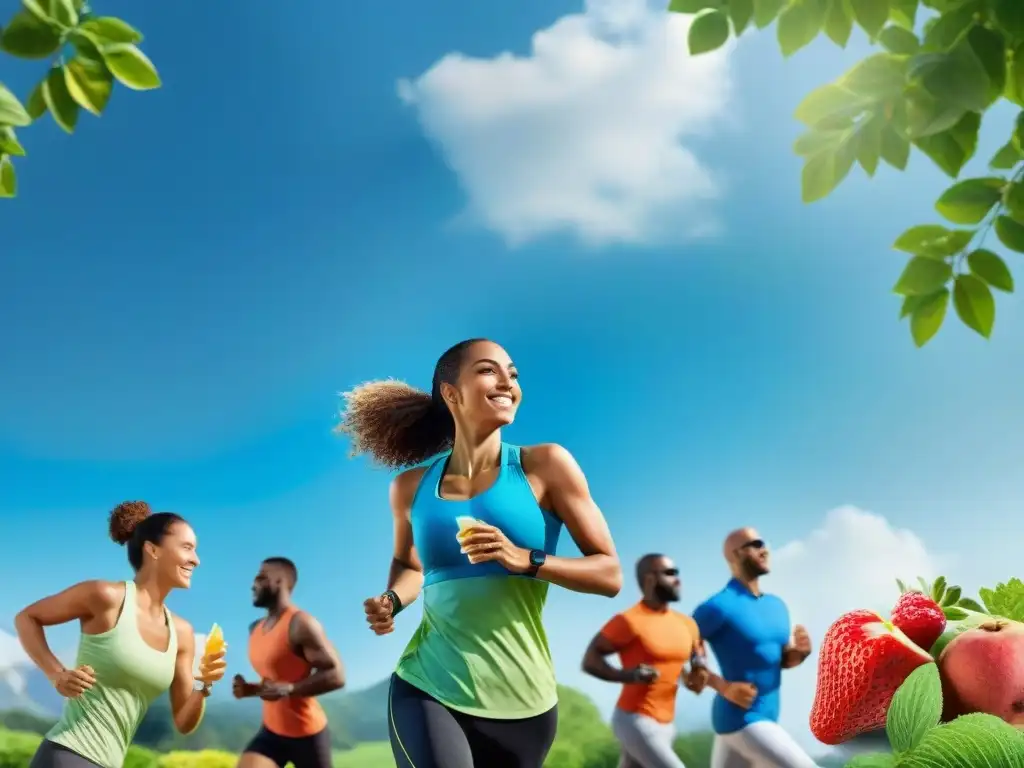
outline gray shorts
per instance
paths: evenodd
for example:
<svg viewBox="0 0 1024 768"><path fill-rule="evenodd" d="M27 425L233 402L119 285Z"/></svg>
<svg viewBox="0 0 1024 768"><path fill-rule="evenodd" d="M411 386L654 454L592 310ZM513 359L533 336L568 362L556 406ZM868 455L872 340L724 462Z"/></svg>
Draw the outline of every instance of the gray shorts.
<svg viewBox="0 0 1024 768"><path fill-rule="evenodd" d="M99 764L86 758L63 745L44 739L38 748L29 764L29 768L102 768Z"/></svg>
<svg viewBox="0 0 1024 768"><path fill-rule="evenodd" d="M663 724L647 716L626 712L617 708L613 712L611 724L613 732L622 747L619 768L685 768L684 764L673 749L676 731L673 723Z"/></svg>

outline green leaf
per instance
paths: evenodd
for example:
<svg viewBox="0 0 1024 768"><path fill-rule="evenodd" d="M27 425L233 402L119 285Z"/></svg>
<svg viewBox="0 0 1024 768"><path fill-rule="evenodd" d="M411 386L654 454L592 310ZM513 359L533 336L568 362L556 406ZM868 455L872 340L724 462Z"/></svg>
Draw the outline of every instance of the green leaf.
<svg viewBox="0 0 1024 768"><path fill-rule="evenodd" d="M1024 110L1017 117L1015 124L1014 132L1011 140L1016 148L1024 154Z"/></svg>
<svg viewBox="0 0 1024 768"><path fill-rule="evenodd" d="M945 577L939 576L933 584L930 594L932 598L936 603L940 602L946 589L947 583Z"/></svg>
<svg viewBox="0 0 1024 768"><path fill-rule="evenodd" d="M847 90L865 100L882 101L902 94L905 86L906 72L906 60L891 53L879 53L867 57L859 62L840 78L839 84Z"/></svg>
<svg viewBox="0 0 1024 768"><path fill-rule="evenodd" d="M122 43L116 43L103 46L100 50L108 68L117 80L127 87L136 90L149 90L161 87L161 81L155 67L145 54L132 44ZM729 27L726 22L726 35ZM692 26L690 33L692 39L693 31Z"/></svg>
<svg viewBox="0 0 1024 768"><path fill-rule="evenodd" d="M946 285L953 275L952 265L947 262L922 256L915 256L910 259L893 288L893 292L902 296L909 296L914 295L921 296L933 294Z"/></svg>
<svg viewBox="0 0 1024 768"><path fill-rule="evenodd" d="M996 22L1010 37L1020 40L1024 39L1024 4L1015 0L993 0L992 8Z"/></svg>
<svg viewBox="0 0 1024 768"><path fill-rule="evenodd" d="M855 756L845 764L844 768L893 768L896 764L896 756L891 753L866 753Z"/></svg>
<svg viewBox="0 0 1024 768"><path fill-rule="evenodd" d="M824 122L838 118L851 118L861 114L869 103L838 84L829 83L810 92L797 107L794 115L796 119L810 127L820 126Z"/></svg>
<svg viewBox="0 0 1024 768"><path fill-rule="evenodd" d="M779 15L787 3L787 0L754 0L754 20L755 26L759 29L763 29L770 25Z"/></svg>
<svg viewBox="0 0 1024 768"><path fill-rule="evenodd" d="M918 0L891 0L890 7L890 18L893 22L908 30L913 31L916 27L916 14L918 6Z"/></svg>
<svg viewBox="0 0 1024 768"><path fill-rule="evenodd" d="M974 25L970 30L966 39L967 44L982 65L988 77L990 83L987 96L987 105L991 105L1003 95L1006 86L1007 70L1007 57L1006 40L1000 32L992 30L980 25Z"/></svg>
<svg viewBox="0 0 1024 768"><path fill-rule="evenodd" d="M74 132L80 112L78 105L68 91L62 67L55 67L50 69L43 86L43 97L54 121L69 134Z"/></svg>
<svg viewBox="0 0 1024 768"><path fill-rule="evenodd" d="M791 0L790 4L783 10L778 19L777 26L777 38L783 57L789 57L813 41L817 34L822 30L825 19L825 6L818 0Z"/></svg>
<svg viewBox="0 0 1024 768"><path fill-rule="evenodd" d="M962 591L961 587L957 586L950 586L947 590L944 596L943 596L941 605L945 607L952 607L956 605L961 595Z"/></svg>
<svg viewBox="0 0 1024 768"><path fill-rule="evenodd" d="M897 238L893 245L893 249L916 255L924 255L941 254L933 257L940 259L955 254L959 249L946 254L941 253L946 250L946 244L953 239L957 231L951 230L940 225L918 225L908 229ZM967 243L973 234L968 232Z"/></svg>
<svg viewBox="0 0 1024 768"><path fill-rule="evenodd" d="M953 128L937 134L920 138L915 141L915 145L931 159L949 176L956 178L963 167L973 156L976 150L981 118L977 112L967 112Z"/></svg>
<svg viewBox="0 0 1024 768"><path fill-rule="evenodd" d="M975 22L974 17L976 3L970 2L932 19L926 24L923 40L923 46L927 51L936 52L946 52L959 42Z"/></svg>
<svg viewBox="0 0 1024 768"><path fill-rule="evenodd" d="M1007 82L1004 91L1006 98L1024 107L1024 41L1016 46L1011 57L1007 73Z"/></svg>
<svg viewBox="0 0 1024 768"><path fill-rule="evenodd" d="M925 664L915 669L899 687L891 700L886 717L886 732L894 751L899 754L912 750L920 743L926 733L938 724L942 709L942 689L937 666L933 664Z"/></svg>
<svg viewBox="0 0 1024 768"><path fill-rule="evenodd" d="M914 33L900 26L890 25L883 29L879 35L880 44L893 54L910 55L916 54L920 47L920 42Z"/></svg>
<svg viewBox="0 0 1024 768"><path fill-rule="evenodd" d="M1020 253L1024 253L1024 225L1007 216L1003 215L996 218L994 225L994 229L999 240L1004 246L1013 251Z"/></svg>
<svg viewBox="0 0 1024 768"><path fill-rule="evenodd" d="M802 173L802 199L804 203L815 202L827 196L846 178L856 158L856 148L852 133L847 138L843 139L836 148L823 150L806 158Z"/></svg>
<svg viewBox="0 0 1024 768"><path fill-rule="evenodd" d="M27 59L41 59L48 58L58 51L61 42L59 32L26 10L18 12L0 34L0 49L16 57Z"/></svg>
<svg viewBox="0 0 1024 768"><path fill-rule="evenodd" d="M671 0L668 10L673 13L688 14L695 14L706 9L722 8L720 0ZM138 41L121 41L124 42L140 42Z"/></svg>
<svg viewBox="0 0 1024 768"><path fill-rule="evenodd" d="M719 10L703 10L695 16L688 32L688 43L690 55L697 55L716 50L727 42L730 31L729 20L726 14Z"/></svg>
<svg viewBox="0 0 1024 768"><path fill-rule="evenodd" d="M47 108L42 91L44 80L39 82L30 94L26 107L27 112L33 121L38 119L47 112Z"/></svg>
<svg viewBox="0 0 1024 768"><path fill-rule="evenodd" d="M846 47L853 29L853 15L851 0L830 0L823 27L826 34L835 44L842 48Z"/></svg>
<svg viewBox="0 0 1024 768"><path fill-rule="evenodd" d="M872 40L878 35L888 20L890 11L890 0L851 0L854 17L858 24L868 35Z"/></svg>
<svg viewBox="0 0 1024 768"><path fill-rule="evenodd" d="M918 348L922 347L931 340L942 326L948 306L950 293L946 287L935 293L925 297L916 297L918 301L910 314L910 328L913 341Z"/></svg>
<svg viewBox="0 0 1024 768"><path fill-rule="evenodd" d="M906 593L907 589L906 585L901 579L897 578L896 581L897 586L901 594Z"/></svg>
<svg viewBox="0 0 1024 768"><path fill-rule="evenodd" d="M967 618L968 614L960 608L954 607L945 607L942 609L944 615L948 621L960 621ZM956 305L956 294L954 289L954 302ZM958 314L959 312L959 306L958 308Z"/></svg>
<svg viewBox="0 0 1024 768"><path fill-rule="evenodd" d="M907 88L906 95L907 130L909 137L914 139L932 136L952 129L963 119L965 112L962 108L941 101L926 91L922 86L914 84Z"/></svg>
<svg viewBox="0 0 1024 768"><path fill-rule="evenodd" d="M1020 223L1024 224L1024 182L1020 181L1016 181L1007 185L1002 198L1002 202L1006 212L1009 216Z"/></svg>
<svg viewBox="0 0 1024 768"><path fill-rule="evenodd" d="M971 274L959 274L954 281L953 302L958 315L964 324L985 338L990 338L995 318L995 303L991 291L985 282Z"/></svg>
<svg viewBox="0 0 1024 768"><path fill-rule="evenodd" d="M7 87L0 83L0 124L16 127L24 127L29 125L33 120L25 108L17 98Z"/></svg>
<svg viewBox="0 0 1024 768"><path fill-rule="evenodd" d="M961 597L958 602L959 607L967 610L981 613L986 612L983 606L973 599L965 597Z"/></svg>
<svg viewBox="0 0 1024 768"><path fill-rule="evenodd" d="M968 254L967 263L972 273L993 288L1011 294L1014 290L1014 284L1012 274L1003 259L988 249L978 249Z"/></svg>
<svg viewBox="0 0 1024 768"><path fill-rule="evenodd" d="M899 133L891 125L885 125L881 132L881 158L889 165L902 171L907 167L910 151L910 143L908 139Z"/></svg>
<svg viewBox="0 0 1024 768"><path fill-rule="evenodd" d="M1012 140L1005 145L994 155L989 164L991 168L998 170L1009 170L1013 168L1024 159L1024 155L1019 151Z"/></svg>
<svg viewBox="0 0 1024 768"><path fill-rule="evenodd" d="M79 19L79 15L73 0L38 0L39 3L45 3L45 10L48 17L61 28L68 29L77 26ZM21 1L27 5L26 0Z"/></svg>
<svg viewBox="0 0 1024 768"><path fill-rule="evenodd" d="M64 67L65 81L68 91L76 103L96 116L100 116L108 103L113 89L113 77L104 65L94 63L86 59L75 58Z"/></svg>
<svg viewBox="0 0 1024 768"><path fill-rule="evenodd" d="M143 35L137 30L119 18L113 17L93 17L86 20L79 25L80 30L90 34L104 43L121 43L138 44L143 41ZM705 7L713 7L717 4L717 0L699 0L692 4L701 6L697 11ZM686 0L673 0L669 8L670 11L681 12L676 10L677 4L686 4Z"/></svg>
<svg viewBox="0 0 1024 768"><path fill-rule="evenodd" d="M981 223L989 213L1002 199L1003 189L1007 183L1006 179L995 177L987 177L964 180L953 185L940 195L935 205L938 212L946 219L954 224L973 225Z"/></svg>
<svg viewBox="0 0 1024 768"><path fill-rule="evenodd" d="M947 53L919 54L912 58L908 77L918 79L926 91L942 103L968 111L982 111L989 105L988 96L991 82L984 67L968 44L959 44Z"/></svg>
<svg viewBox="0 0 1024 768"><path fill-rule="evenodd" d="M727 11L730 19L732 21L733 31L737 37L748 28L753 18L754 12L754 7L753 0L729 0Z"/></svg>
<svg viewBox="0 0 1024 768"><path fill-rule="evenodd" d="M815 154L820 151L827 150L835 151L843 140L848 134L848 130L832 129L820 130L812 129L798 137L794 144L793 149L796 154L805 157Z"/></svg>
<svg viewBox="0 0 1024 768"><path fill-rule="evenodd" d="M1024 621L1024 583L1018 578L1012 578L1008 582L999 584L993 589L987 589L983 588L979 590L979 595L989 613L994 616L998 616L1015 621Z"/></svg>
<svg viewBox="0 0 1024 768"><path fill-rule="evenodd" d="M25 156L26 152L17 137L14 128L0 124L0 154L4 154L14 156Z"/></svg>
<svg viewBox="0 0 1024 768"><path fill-rule="evenodd" d="M1024 764L1024 733L993 715L971 714L959 717L952 721L932 729L926 734L912 753L902 756L899 763L900 768L979 768L986 766L1005 768L1021 768Z"/></svg>
<svg viewBox="0 0 1024 768"><path fill-rule="evenodd" d="M921 588L921 592L927 595L931 593L931 586L925 581L923 577L918 576L917 579Z"/></svg>
<svg viewBox="0 0 1024 768"><path fill-rule="evenodd" d="M4 155L0 157L0 198L12 198L16 196L17 192L17 180L15 168L9 156Z"/></svg>
<svg viewBox="0 0 1024 768"><path fill-rule="evenodd" d="M877 169L881 157L883 132L886 126L884 118L879 115L874 115L858 124L856 132L856 138L857 160L868 176L873 177Z"/></svg>

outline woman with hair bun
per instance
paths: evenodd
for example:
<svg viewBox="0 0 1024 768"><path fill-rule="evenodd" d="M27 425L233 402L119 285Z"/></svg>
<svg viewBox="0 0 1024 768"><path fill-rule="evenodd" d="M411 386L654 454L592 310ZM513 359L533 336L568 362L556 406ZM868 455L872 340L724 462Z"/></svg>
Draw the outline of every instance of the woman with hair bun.
<svg viewBox="0 0 1024 768"><path fill-rule="evenodd" d="M189 589L194 568L199 565L195 533L184 519L170 512L153 513L144 501L120 503L109 516L110 538L127 548L128 560L136 574L134 580L118 582L96 580L83 582L33 603L18 614L14 623L23 649L67 701L57 724L46 734L29 768L121 768L131 741L152 700L169 689L174 725L183 735L192 732L200 723L212 685L222 678L225 670L224 651L201 658L198 677L193 677L195 638L191 625L170 612L164 602L172 589ZM78 620L81 634L75 668L67 669L48 647L44 628Z"/></svg>
<svg viewBox="0 0 1024 768"><path fill-rule="evenodd" d="M392 749L398 768L541 768L556 734L557 690L551 654L541 617L550 583L578 592L615 596L621 587L621 569L609 529L589 490L583 472L567 450L553 443L519 447L502 442L501 428L512 423L522 396L517 369L503 348L485 339L470 339L447 350L436 364L430 395L395 381L367 383L346 394L346 407L339 430L351 437L354 453L368 453L378 464L403 471L392 480L390 498L394 519L394 550L386 592L365 602L366 619L376 635L391 633L395 616L423 592L423 619L390 681L389 720ZM554 556L561 526L566 526L583 557Z"/></svg>

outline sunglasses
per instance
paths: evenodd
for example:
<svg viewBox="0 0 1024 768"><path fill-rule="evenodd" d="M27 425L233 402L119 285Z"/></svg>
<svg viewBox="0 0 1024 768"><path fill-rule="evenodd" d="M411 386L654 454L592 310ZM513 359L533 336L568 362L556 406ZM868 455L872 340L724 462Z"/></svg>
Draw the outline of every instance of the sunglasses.
<svg viewBox="0 0 1024 768"><path fill-rule="evenodd" d="M661 575L672 577L678 577L680 572L678 568L673 567L673 568L662 569L660 572Z"/></svg>
<svg viewBox="0 0 1024 768"><path fill-rule="evenodd" d="M754 539L743 544L739 549L742 550L758 550L765 549L767 545L765 541L761 539Z"/></svg>

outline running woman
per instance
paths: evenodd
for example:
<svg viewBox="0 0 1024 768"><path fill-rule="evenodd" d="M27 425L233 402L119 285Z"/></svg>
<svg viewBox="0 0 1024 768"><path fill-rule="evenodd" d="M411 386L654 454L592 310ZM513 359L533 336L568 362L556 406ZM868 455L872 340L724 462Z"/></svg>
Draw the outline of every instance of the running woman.
<svg viewBox="0 0 1024 768"><path fill-rule="evenodd" d="M339 429L351 436L355 452L366 452L385 467L402 468L433 460L398 474L391 483L390 500L394 517L394 550L386 592L364 602L367 621L378 636L392 632L395 616L423 593L423 619L392 675L389 705L391 745L398 768L540 768L556 735L557 691L551 653L541 618L550 583L576 592L615 596L621 587L621 570L608 527L589 490L583 472L567 450L553 443L520 448L502 441L501 428L513 423L522 395L517 370L505 350L491 341L475 339L459 343L443 354L435 367L431 395L394 381L368 383L346 394L347 406ZM583 557L554 556L563 523Z"/></svg>
<svg viewBox="0 0 1024 768"><path fill-rule="evenodd" d="M769 548L755 529L745 528L729 533L722 550L733 576L726 587L696 608L693 617L715 655L723 676L709 674L708 683L718 694L713 702L712 723L716 734L712 756L712 768L817 768L815 763L779 724L781 672L802 664L811 653L811 642L806 630L798 625L791 630L788 610L781 598L761 592L759 579L769 573Z"/></svg>
<svg viewBox="0 0 1024 768"><path fill-rule="evenodd" d="M331 737L324 711L314 697L344 687L344 674L341 662L318 621L292 603L292 593L297 581L297 568L290 559L273 556L263 561L252 586L253 606L267 610L267 616L250 625L249 661L261 679L261 683L249 683L240 675L234 676L232 689L235 698L260 697L263 701L262 726L240 757L237 768L282 768L290 762L294 768L331 768Z"/></svg>
<svg viewBox="0 0 1024 768"><path fill-rule="evenodd" d="M169 690L174 725L181 734L191 733L199 725L213 684L222 678L226 665L223 651L201 658L198 676L193 677L195 642L192 626L166 608L165 601L172 589L189 589L193 571L199 564L196 534L182 517L168 512L152 514L148 503L136 501L121 503L110 515L109 532L115 542L125 546L136 578L125 582L85 581L32 604L18 614L14 623L23 649L67 701L57 724L46 734L30 764L30 768L121 768L131 741L152 700ZM78 620L81 630L76 666L67 670L49 648L43 628Z"/></svg>
<svg viewBox="0 0 1024 768"><path fill-rule="evenodd" d="M612 729L621 746L620 768L686 768L672 748L676 733L674 725L676 698L681 678L690 686L699 687L706 681L707 669L701 665L685 672L684 667L701 648L700 633L693 619L669 607L680 599L681 586L678 569L668 557L660 554L647 554L637 562L636 575L643 598L632 607L612 618L590 642L583 659L583 671L599 679L624 684L612 717ZM611 666L606 658L614 653L620 656L621 669Z"/></svg>

